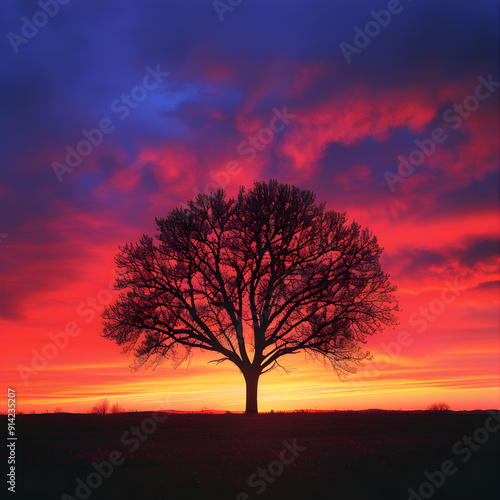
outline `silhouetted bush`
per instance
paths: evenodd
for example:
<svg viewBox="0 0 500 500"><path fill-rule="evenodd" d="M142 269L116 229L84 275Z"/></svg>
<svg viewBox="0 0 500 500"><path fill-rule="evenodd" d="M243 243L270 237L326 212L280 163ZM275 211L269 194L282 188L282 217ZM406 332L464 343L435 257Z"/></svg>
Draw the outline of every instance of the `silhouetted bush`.
<svg viewBox="0 0 500 500"><path fill-rule="evenodd" d="M124 412L124 409L118 404L120 403L116 403L111 406L110 413L115 414Z"/></svg>
<svg viewBox="0 0 500 500"><path fill-rule="evenodd" d="M106 399L101 399L92 407L91 412L91 413L100 415L104 415L108 413L109 407L109 401Z"/></svg>
<svg viewBox="0 0 500 500"><path fill-rule="evenodd" d="M427 409L429 411L438 412L442 412L450 410L450 406L447 403L443 402L437 402L439 403L434 403L428 406Z"/></svg>

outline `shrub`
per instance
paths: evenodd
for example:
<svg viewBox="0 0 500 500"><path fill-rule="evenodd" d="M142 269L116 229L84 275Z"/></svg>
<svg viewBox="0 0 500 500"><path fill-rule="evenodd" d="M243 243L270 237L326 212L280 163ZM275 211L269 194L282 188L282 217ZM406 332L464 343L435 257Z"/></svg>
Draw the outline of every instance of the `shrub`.
<svg viewBox="0 0 500 500"><path fill-rule="evenodd" d="M434 403L428 406L427 409L428 411L439 412L444 412L450 410L450 406L447 403L443 402L437 402L439 403Z"/></svg>
<svg viewBox="0 0 500 500"><path fill-rule="evenodd" d="M109 401L106 399L101 399L92 407L91 412L91 413L100 415L104 415L108 412L109 408Z"/></svg>
<svg viewBox="0 0 500 500"><path fill-rule="evenodd" d="M113 414L124 412L124 409L118 404L120 403L116 403L111 406L110 412Z"/></svg>

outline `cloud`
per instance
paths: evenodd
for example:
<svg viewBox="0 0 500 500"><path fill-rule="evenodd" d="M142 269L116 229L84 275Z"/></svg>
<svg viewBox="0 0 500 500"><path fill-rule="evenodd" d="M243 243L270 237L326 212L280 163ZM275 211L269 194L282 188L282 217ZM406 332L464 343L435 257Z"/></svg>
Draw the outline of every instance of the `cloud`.
<svg viewBox="0 0 500 500"><path fill-rule="evenodd" d="M403 245L397 252L390 254L390 261L397 270L395 274L396 279L401 278L416 283L421 282L430 277L443 280L453 276L459 276L470 275L471 271L476 273L475 281L479 280L487 273L494 273L498 267L499 257L499 242L498 238L479 236L465 236L450 245L433 248L417 248Z"/></svg>
<svg viewBox="0 0 500 500"><path fill-rule="evenodd" d="M474 238L467 241L467 246L465 249L455 251L459 256L459 261L461 265L471 268L473 268L479 263L488 263L491 261L497 261L500 253L500 243L498 239L484 238Z"/></svg>
<svg viewBox="0 0 500 500"><path fill-rule="evenodd" d="M490 281L482 282L478 284L475 288L472 288L472 290L489 290L493 289L496 290L498 289L500 285L500 281L498 280L492 280Z"/></svg>

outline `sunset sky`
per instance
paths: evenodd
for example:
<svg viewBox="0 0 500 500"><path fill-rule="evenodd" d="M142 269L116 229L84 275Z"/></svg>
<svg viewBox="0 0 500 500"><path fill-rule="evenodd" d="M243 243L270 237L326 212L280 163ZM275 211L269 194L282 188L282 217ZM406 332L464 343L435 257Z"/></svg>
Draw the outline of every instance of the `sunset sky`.
<svg viewBox="0 0 500 500"><path fill-rule="evenodd" d="M382 265L398 288L400 325L370 338L367 347L375 357L344 383L320 362L297 355L282 359L290 374L275 371L261 377L259 388L259 409L423 409L435 401L446 401L453 410L499 408L499 134L498 1L296 1L126 0L62 0L44 14L40 1L5 1L1 21L2 169L0 180L0 310L2 391L15 387L20 411L87 411L101 397L129 409L244 410L245 383L236 366L206 364L215 357L197 352L192 363L175 368L168 362L156 369L131 373L132 358L121 353L119 346L101 337L101 311L112 299L114 257L120 245L155 233L155 220L199 193L224 188L230 196L258 181L273 179L313 191L328 209L342 212L376 234L383 250Z"/></svg>

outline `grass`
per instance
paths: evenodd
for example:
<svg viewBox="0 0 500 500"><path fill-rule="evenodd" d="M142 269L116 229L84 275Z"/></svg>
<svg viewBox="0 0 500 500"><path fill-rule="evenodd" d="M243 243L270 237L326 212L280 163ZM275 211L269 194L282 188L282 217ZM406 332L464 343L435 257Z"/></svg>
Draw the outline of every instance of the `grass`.
<svg viewBox="0 0 500 500"><path fill-rule="evenodd" d="M470 435L485 423L488 413L369 412L279 413L248 416L240 414L172 414L142 441L134 448L131 431L151 418L151 413L137 412L102 416L71 414L20 415L16 418L17 443L16 458L17 499L60 499L65 492L76 499L77 476L83 480L93 471L92 462L108 461L111 451L119 451L126 459L87 498L108 500L235 499L240 492L247 492L248 499L275 500L304 499L385 500L409 498L408 487L416 489L425 481L424 472L439 470L444 460L452 459L458 469L432 497L436 499L494 499L499 489L498 473L500 461L498 451L500 432L492 433L465 464L452 448L465 435ZM257 487L247 485L249 476L279 457L283 440L307 447L272 482L266 483L266 489L259 495ZM145 431L153 429L148 421Z"/></svg>

